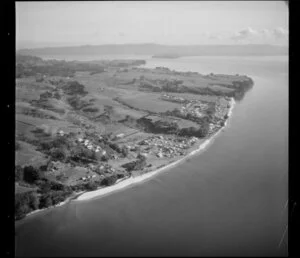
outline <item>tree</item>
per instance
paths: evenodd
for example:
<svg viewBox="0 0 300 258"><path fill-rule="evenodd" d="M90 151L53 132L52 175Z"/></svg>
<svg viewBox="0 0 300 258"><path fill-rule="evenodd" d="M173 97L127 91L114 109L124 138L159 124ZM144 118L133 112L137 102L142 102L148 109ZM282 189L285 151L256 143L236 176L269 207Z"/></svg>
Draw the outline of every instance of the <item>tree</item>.
<svg viewBox="0 0 300 258"><path fill-rule="evenodd" d="M28 206L33 210L34 210L38 209L39 205L39 199L36 192L31 192L29 193L29 197Z"/></svg>
<svg viewBox="0 0 300 258"><path fill-rule="evenodd" d="M97 188L97 184L94 182L88 182L86 186L86 189L92 191L92 190L96 190Z"/></svg>
<svg viewBox="0 0 300 258"><path fill-rule="evenodd" d="M24 216L32 210L36 210L38 208L39 204L39 200L37 195L36 192L30 191L32 192L19 193L15 194L15 215L16 219L20 219L26 217Z"/></svg>
<svg viewBox="0 0 300 258"><path fill-rule="evenodd" d="M101 181L101 185L109 186L114 184L117 180L117 176L116 175L112 175L107 177L106 177Z"/></svg>
<svg viewBox="0 0 300 258"><path fill-rule="evenodd" d="M59 203L64 201L66 193L65 195L64 191L54 191L52 192L51 193L52 204L55 205Z"/></svg>
<svg viewBox="0 0 300 258"><path fill-rule="evenodd" d="M52 199L50 195L48 194L44 195L43 195L40 200L39 207L40 208L48 208L46 207L52 206Z"/></svg>
<svg viewBox="0 0 300 258"><path fill-rule="evenodd" d="M124 157L127 157L128 153L129 153L128 148L125 146L124 145L121 149L121 151Z"/></svg>
<svg viewBox="0 0 300 258"><path fill-rule="evenodd" d="M23 171L23 175L24 181L28 182L29 183L33 183L37 180L41 179L42 177L38 170L32 166L25 166Z"/></svg>
<svg viewBox="0 0 300 258"><path fill-rule="evenodd" d="M137 159L141 161L145 161L146 159L147 158L143 155L139 153L137 157Z"/></svg>
<svg viewBox="0 0 300 258"><path fill-rule="evenodd" d="M53 159L61 161L65 161L68 156L68 153L66 149L64 148L53 148L52 150L51 148L50 154Z"/></svg>
<svg viewBox="0 0 300 258"><path fill-rule="evenodd" d="M17 219L21 219L25 217L27 213L31 212L30 211L30 207L29 209L28 205L18 205L20 206L15 206L15 218Z"/></svg>

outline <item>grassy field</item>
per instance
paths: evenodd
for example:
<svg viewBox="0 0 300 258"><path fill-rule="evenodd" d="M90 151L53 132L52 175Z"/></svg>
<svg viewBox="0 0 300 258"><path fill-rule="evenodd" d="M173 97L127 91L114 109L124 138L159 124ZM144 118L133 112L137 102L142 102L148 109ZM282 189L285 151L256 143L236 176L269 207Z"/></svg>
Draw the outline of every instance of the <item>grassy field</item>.
<svg viewBox="0 0 300 258"><path fill-rule="evenodd" d="M133 94L132 96L124 97L122 99L123 101L132 106L135 108L143 110L149 110L149 111L158 113L160 112L164 112L168 110L172 110L176 108L180 108L181 105L176 103L169 102L163 101L160 98L161 94L145 93L140 93L138 94Z"/></svg>
<svg viewBox="0 0 300 258"><path fill-rule="evenodd" d="M44 154L41 153L41 152L34 150L37 148L36 147L30 144L25 142L19 141L20 146L20 150L16 151L16 155L15 162L16 165L21 165L21 166L30 164L36 166L38 166L45 163L47 160L47 159Z"/></svg>

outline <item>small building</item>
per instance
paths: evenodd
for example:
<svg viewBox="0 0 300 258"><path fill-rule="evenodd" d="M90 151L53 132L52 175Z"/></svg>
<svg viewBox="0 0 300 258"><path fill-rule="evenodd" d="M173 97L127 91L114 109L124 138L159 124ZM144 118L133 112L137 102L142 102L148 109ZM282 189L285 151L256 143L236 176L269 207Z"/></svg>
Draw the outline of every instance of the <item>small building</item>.
<svg viewBox="0 0 300 258"><path fill-rule="evenodd" d="M58 133L60 136L64 136L64 131L63 130L59 130Z"/></svg>
<svg viewBox="0 0 300 258"><path fill-rule="evenodd" d="M124 133L121 133L115 136L118 138L120 138L124 137Z"/></svg>
<svg viewBox="0 0 300 258"><path fill-rule="evenodd" d="M162 158L163 156L163 155L160 151L157 155L157 157Z"/></svg>

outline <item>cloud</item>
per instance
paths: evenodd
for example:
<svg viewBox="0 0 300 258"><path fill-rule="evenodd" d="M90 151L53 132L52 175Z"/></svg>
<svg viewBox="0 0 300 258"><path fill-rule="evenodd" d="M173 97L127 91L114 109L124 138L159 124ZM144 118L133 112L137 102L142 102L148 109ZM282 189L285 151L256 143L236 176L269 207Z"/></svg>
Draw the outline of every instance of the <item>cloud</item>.
<svg viewBox="0 0 300 258"><path fill-rule="evenodd" d="M242 40L250 38L259 34L259 32L255 30L250 27L243 29L236 33L231 37L234 40Z"/></svg>
<svg viewBox="0 0 300 258"><path fill-rule="evenodd" d="M272 32L275 37L279 39L279 38L283 38L287 37L289 32L287 32L289 31L281 27L277 27L279 28L275 28Z"/></svg>

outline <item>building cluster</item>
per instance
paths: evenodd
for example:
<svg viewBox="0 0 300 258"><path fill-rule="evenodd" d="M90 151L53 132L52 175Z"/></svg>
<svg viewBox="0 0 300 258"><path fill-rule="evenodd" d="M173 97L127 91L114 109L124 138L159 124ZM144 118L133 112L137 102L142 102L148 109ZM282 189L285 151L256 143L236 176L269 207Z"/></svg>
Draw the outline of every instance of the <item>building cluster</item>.
<svg viewBox="0 0 300 258"><path fill-rule="evenodd" d="M162 101L163 100L174 102L181 103L186 103L187 101L187 100L181 97L174 96L166 94L163 94L161 97Z"/></svg>
<svg viewBox="0 0 300 258"><path fill-rule="evenodd" d="M196 137L192 137L189 139L175 139L171 137L158 136L154 136L146 139L140 142L139 145L143 146L142 150L141 148L142 153L141 154L146 156L150 154L155 156L159 158L168 157L166 158L171 158L175 156L180 156L184 155L186 151L185 150L189 148L195 143L197 139Z"/></svg>
<svg viewBox="0 0 300 258"><path fill-rule="evenodd" d="M81 138L77 138L77 142L80 144L81 144L87 148L88 149L97 153L100 152L101 152L102 155L106 155L106 150L102 149L100 146L95 144L91 141L87 139ZM99 139L101 139L100 137Z"/></svg>
<svg viewBox="0 0 300 258"><path fill-rule="evenodd" d="M88 176L79 178L81 179L79 180L86 181L96 177L96 175L90 175Z"/></svg>
<svg viewBox="0 0 300 258"><path fill-rule="evenodd" d="M197 100L196 101L192 101L182 106L180 109L181 114L185 116L189 115L193 117L200 118L205 116L206 115L202 112L205 111L208 107L208 105L201 102L202 101Z"/></svg>
<svg viewBox="0 0 300 258"><path fill-rule="evenodd" d="M221 100L216 103L215 110L214 118L213 119L211 124L210 122L209 133L210 134L211 134L218 130L223 126L226 119L226 115L228 115L228 113L230 106L228 99L223 99L225 100Z"/></svg>
<svg viewBox="0 0 300 258"><path fill-rule="evenodd" d="M229 107L230 109L230 103L229 105L228 101L224 100L221 100L217 102L215 108L215 117L220 118L218 119L222 119L227 115L228 111Z"/></svg>

